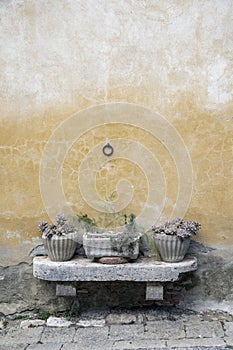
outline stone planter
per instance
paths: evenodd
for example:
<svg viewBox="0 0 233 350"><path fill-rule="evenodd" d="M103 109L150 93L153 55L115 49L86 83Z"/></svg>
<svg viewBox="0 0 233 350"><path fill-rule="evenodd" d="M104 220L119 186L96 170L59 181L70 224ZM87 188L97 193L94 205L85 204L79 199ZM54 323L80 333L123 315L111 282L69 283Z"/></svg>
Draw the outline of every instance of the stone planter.
<svg viewBox="0 0 233 350"><path fill-rule="evenodd" d="M92 259L104 257L123 257L131 259L137 259L139 252L139 240L142 234L139 234L131 240L128 245L122 245L120 250L114 249L114 243L120 235L126 234L122 232L116 233L111 232L109 233L88 233L83 234L83 245L87 258Z"/></svg>
<svg viewBox="0 0 233 350"><path fill-rule="evenodd" d="M73 256L75 252L77 245L76 238L75 234L69 234L65 236L60 236L54 235L53 237L49 238L42 238L43 243L44 245L45 251L49 258L53 261L65 261L70 260Z"/></svg>
<svg viewBox="0 0 233 350"><path fill-rule="evenodd" d="M158 234L154 237L155 241L156 247L158 250L163 261L168 262L178 262L183 260L186 253L187 253L190 243L190 238L180 239L179 237L170 235L160 234Z"/></svg>

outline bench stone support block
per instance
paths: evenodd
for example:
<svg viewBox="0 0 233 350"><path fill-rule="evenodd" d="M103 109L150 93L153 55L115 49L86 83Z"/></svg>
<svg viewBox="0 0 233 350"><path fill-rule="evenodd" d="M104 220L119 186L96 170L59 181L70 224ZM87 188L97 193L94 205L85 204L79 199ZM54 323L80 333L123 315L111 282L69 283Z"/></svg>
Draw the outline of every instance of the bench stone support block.
<svg viewBox="0 0 233 350"><path fill-rule="evenodd" d="M163 294L164 290L163 289L163 285L161 283L157 282L148 282L146 286L146 300L163 300Z"/></svg>
<svg viewBox="0 0 233 350"><path fill-rule="evenodd" d="M76 296L76 288L71 285L57 284L56 285L56 296L62 296L60 297L66 296L64 297L69 296Z"/></svg>

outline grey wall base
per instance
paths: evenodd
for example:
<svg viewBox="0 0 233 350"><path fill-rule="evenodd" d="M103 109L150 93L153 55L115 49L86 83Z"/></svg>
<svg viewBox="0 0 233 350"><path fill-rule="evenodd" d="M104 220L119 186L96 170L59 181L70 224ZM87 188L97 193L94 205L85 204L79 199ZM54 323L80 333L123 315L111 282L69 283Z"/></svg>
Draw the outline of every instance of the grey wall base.
<svg viewBox="0 0 233 350"><path fill-rule="evenodd" d="M177 281L171 282L162 282L164 288L163 295L163 301L151 300L145 300L146 284L156 282L156 281L135 282L133 281L93 281L95 282L87 281L61 281L51 282L50 280L35 278L32 272L34 264L22 263L10 266L0 266L0 315L6 315L33 310L38 310L52 313L69 310L74 302L77 306L77 296L56 296L56 283L63 285L63 286L70 285L76 289L80 305L81 311L106 308L112 309L121 308L149 307L148 306L156 307L176 305L180 308L205 312L208 309L219 310L233 314L233 263L232 259L233 253L233 246L216 248L214 249L196 242L191 244L191 249L190 254L198 257L198 270L190 273L182 273ZM62 292L60 289L60 295L68 292L64 287ZM155 268L156 262L151 263ZM172 266L176 270L176 264ZM44 273L46 276L46 268Z"/></svg>

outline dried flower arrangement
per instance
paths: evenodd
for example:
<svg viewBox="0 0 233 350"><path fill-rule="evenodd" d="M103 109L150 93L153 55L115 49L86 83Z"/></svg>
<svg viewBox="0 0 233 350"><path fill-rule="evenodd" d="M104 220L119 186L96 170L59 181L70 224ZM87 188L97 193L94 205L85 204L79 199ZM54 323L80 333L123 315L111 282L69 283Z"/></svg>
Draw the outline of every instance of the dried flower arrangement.
<svg viewBox="0 0 233 350"><path fill-rule="evenodd" d="M43 221L40 222L38 226L39 231L42 233L42 238L51 238L55 235L60 236L65 236L72 233L76 232L76 228L72 225L67 223L67 219L65 215L63 214L58 214L56 218L56 220L55 224L48 224L47 222Z"/></svg>
<svg viewBox="0 0 233 350"><path fill-rule="evenodd" d="M167 235L176 236L182 239L188 238L192 236L192 235L196 235L200 228L201 228L201 224L199 222L193 221L185 221L181 218L176 218L176 219L169 221L165 222L163 225L157 226L153 226L152 229L153 233L158 234L162 234Z"/></svg>

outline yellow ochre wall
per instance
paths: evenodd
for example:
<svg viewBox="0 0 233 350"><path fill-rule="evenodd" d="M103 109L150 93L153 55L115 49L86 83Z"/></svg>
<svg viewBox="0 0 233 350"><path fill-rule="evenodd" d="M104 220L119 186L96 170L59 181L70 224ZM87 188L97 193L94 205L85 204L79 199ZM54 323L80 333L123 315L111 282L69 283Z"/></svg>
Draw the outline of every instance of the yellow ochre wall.
<svg viewBox="0 0 233 350"><path fill-rule="evenodd" d="M40 182L40 166L45 164L48 186L53 184L48 160L43 164L43 156L49 141L56 130L63 130L63 122L68 126L68 130L59 143L66 147L75 125L78 137L70 144L63 159L57 158L61 168L63 194L72 213L82 212L98 218L98 213L82 196L79 184L80 167L88 156L91 162L99 157L98 163L90 165L92 174L95 170L96 190L102 202L114 195L118 180L127 179L134 190L133 197L124 210L140 215L145 205L156 208L159 198L165 200L160 220L170 218L177 199L177 191L186 191L186 179L192 188L190 203L185 204L185 218L199 220L203 227L198 239L202 242L210 245L227 246L233 245L232 196L233 191L232 170L232 76L233 1L229 0L168 1L124 0L1 0L0 5L0 70L1 74L0 95L1 117L0 140L0 265L11 265L27 260L30 249L40 243L37 225L41 219L49 220L49 210L61 209L54 193L52 208L47 208L42 199L49 193L41 193ZM181 174L183 157L174 160L172 150L167 148L168 143L176 145L177 138L183 142L182 152L191 158L192 173ZM104 158L101 149L108 142L114 145L114 158ZM161 172L164 185L163 189L156 188L156 177ZM56 150L51 150L51 169L56 158ZM172 130L170 138L164 136L167 128ZM161 119L164 125L160 138L159 131ZM156 164L154 184L152 177L154 164ZM124 186L119 196L124 201ZM148 204L150 190L153 201ZM148 217L148 224L155 218Z"/></svg>

